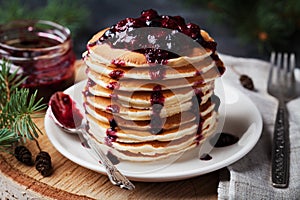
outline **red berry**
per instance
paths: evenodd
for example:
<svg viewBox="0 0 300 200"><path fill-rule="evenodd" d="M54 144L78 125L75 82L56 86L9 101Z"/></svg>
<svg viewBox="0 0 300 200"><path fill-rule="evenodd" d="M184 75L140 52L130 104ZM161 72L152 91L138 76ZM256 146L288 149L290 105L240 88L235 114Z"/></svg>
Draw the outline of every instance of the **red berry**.
<svg viewBox="0 0 300 200"><path fill-rule="evenodd" d="M150 10L146 10L142 11L141 16L141 17L147 19L145 20L150 20L155 18L159 16L157 12L158 11L156 11L152 9L148 9Z"/></svg>

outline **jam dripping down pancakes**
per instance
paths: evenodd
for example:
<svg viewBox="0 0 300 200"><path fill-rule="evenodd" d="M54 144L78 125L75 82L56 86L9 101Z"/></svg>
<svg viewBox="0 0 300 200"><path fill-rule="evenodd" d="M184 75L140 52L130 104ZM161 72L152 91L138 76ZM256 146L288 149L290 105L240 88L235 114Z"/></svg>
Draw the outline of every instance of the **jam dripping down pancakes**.
<svg viewBox="0 0 300 200"><path fill-rule="evenodd" d="M151 161L168 157L199 147L210 135L215 133L218 116L218 97L214 94L215 80L224 73L225 68L216 51L216 42L202 29L198 25L191 23L186 23L182 17L178 16L159 15L155 10L150 9L142 12L138 18L127 18L106 29L99 31L89 40L86 51L83 56L87 69L88 80L84 92L84 105L89 125L89 132L98 142L104 144L110 148L110 152L122 160L141 161Z"/></svg>

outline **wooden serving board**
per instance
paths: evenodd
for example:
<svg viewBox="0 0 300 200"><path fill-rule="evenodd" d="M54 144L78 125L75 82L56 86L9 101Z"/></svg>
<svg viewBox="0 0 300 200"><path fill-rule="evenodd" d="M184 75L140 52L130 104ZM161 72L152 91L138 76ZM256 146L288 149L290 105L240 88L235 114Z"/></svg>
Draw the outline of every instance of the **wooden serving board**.
<svg viewBox="0 0 300 200"><path fill-rule="evenodd" d="M45 133L37 139L42 149L51 155L54 172L50 177L42 177L34 167L26 166L16 160L14 156L7 153L0 153L0 195L1 199L57 199L61 200L74 199L110 199L114 200L121 199L160 199L217 199L217 186L219 181L218 172L215 172L189 179L180 181L155 183L138 182L134 182L136 189L132 191L125 190L112 185L106 176L80 166L74 163L63 156L54 148L48 139L44 129L44 118L35 119L36 125ZM30 142L26 145L31 151L34 157L39 152L35 142ZM81 62L77 62L77 66L81 66Z"/></svg>

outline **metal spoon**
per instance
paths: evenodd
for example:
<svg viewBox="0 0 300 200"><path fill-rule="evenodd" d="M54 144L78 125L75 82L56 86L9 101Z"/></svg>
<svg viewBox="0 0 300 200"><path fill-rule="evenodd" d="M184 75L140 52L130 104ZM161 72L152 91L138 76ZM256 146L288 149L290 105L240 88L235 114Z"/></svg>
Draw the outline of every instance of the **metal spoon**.
<svg viewBox="0 0 300 200"><path fill-rule="evenodd" d="M49 103L49 107L50 115L56 125L60 128L65 132L78 135L80 139L84 144L89 146L94 153L95 153L104 167L108 176L109 179L113 185L116 185L124 189L132 190L136 187L117 169L107 157L103 151L95 141L91 138L90 134L86 131L85 126L86 125L82 122L83 120L79 120L80 122L79 126L69 127L67 127L63 121L59 121L59 119L55 116L54 112L57 115L62 116L58 113L62 111L59 109L55 110L54 111L52 105L56 106L55 105L56 102L51 101L52 97ZM79 112L78 108L74 107L74 103L72 108L78 111ZM71 98L68 96L67 94L68 98Z"/></svg>

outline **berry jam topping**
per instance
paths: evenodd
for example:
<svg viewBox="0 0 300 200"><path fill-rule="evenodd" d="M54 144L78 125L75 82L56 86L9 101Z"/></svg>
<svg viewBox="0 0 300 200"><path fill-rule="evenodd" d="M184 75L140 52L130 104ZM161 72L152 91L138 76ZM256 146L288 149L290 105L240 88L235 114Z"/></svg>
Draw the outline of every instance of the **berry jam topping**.
<svg viewBox="0 0 300 200"><path fill-rule="evenodd" d="M88 79L88 82L87 83L88 87L92 87L96 85L96 84L92 79Z"/></svg>
<svg viewBox="0 0 300 200"><path fill-rule="evenodd" d="M150 125L150 132L153 134L157 134L162 133L163 129L162 130L163 124L162 120L160 116L160 115L162 108L163 108L165 99L163 95L161 86L160 85L156 85L153 89L152 94L151 92L150 102L152 106L152 111Z"/></svg>
<svg viewBox="0 0 300 200"><path fill-rule="evenodd" d="M120 67L125 66L125 62L122 60L117 59L113 59L111 63L117 66L118 67Z"/></svg>
<svg viewBox="0 0 300 200"><path fill-rule="evenodd" d="M88 44L88 47L92 47L100 43L106 43L115 48L125 49L144 54L149 63L166 64L168 59L179 57L179 53L183 53L178 49L184 49L186 54L186 50L191 50L191 46L183 44L182 41L178 41L178 35L181 33L186 35L193 39L193 41L214 52L216 51L216 42L212 41L205 41L200 32L201 28L197 25L192 23L186 23L182 17L178 16L159 15L154 9L146 10L142 12L139 18L127 18L118 22L105 32L99 40L93 43ZM137 31L138 28L144 28L146 27L158 27L158 29L143 31L145 32ZM167 28L170 31L166 31Z"/></svg>
<svg viewBox="0 0 300 200"><path fill-rule="evenodd" d="M112 143L116 141L117 139L117 137L116 136L108 135L105 137L105 144L108 146L112 146Z"/></svg>
<svg viewBox="0 0 300 200"><path fill-rule="evenodd" d="M109 120L110 127L106 130L106 134L105 141L108 146L112 146L112 142L116 141L117 137L117 124L114 118L113 118Z"/></svg>
<svg viewBox="0 0 300 200"><path fill-rule="evenodd" d="M107 86L107 88L111 90L118 89L120 85L119 84L118 82L110 82Z"/></svg>
<svg viewBox="0 0 300 200"><path fill-rule="evenodd" d="M203 154L200 158L200 160L207 161L212 159L212 157L208 154Z"/></svg>
<svg viewBox="0 0 300 200"><path fill-rule="evenodd" d="M117 124L114 118L113 118L109 120L110 128L113 130L115 130L118 125Z"/></svg>
<svg viewBox="0 0 300 200"><path fill-rule="evenodd" d="M54 115L57 120L63 125L68 128L74 128L80 125L83 119L83 117L80 111L76 106L76 103L72 100L70 96L62 92L57 92L52 95L50 99L49 104Z"/></svg>
<svg viewBox="0 0 300 200"><path fill-rule="evenodd" d="M220 135L218 140L216 144L215 143L215 147L224 147L235 144L237 141L238 143L239 137L233 135L229 133L224 133L223 131Z"/></svg>
<svg viewBox="0 0 300 200"><path fill-rule="evenodd" d="M106 107L106 110L111 112L112 113L119 113L120 109L121 108L117 105L110 105Z"/></svg>
<svg viewBox="0 0 300 200"><path fill-rule="evenodd" d="M106 134L110 136L115 136L116 138L116 131L114 129L110 128L109 127L106 131Z"/></svg>
<svg viewBox="0 0 300 200"><path fill-rule="evenodd" d="M161 90L161 86L160 85L156 85L153 89L153 90L151 94L150 102L152 106L155 104L160 104L162 106L164 105L164 101L165 99L163 95Z"/></svg>
<svg viewBox="0 0 300 200"><path fill-rule="evenodd" d="M112 79L119 80L122 76L123 78L124 72L125 71L120 70L113 70L113 71L109 73L109 75Z"/></svg>

